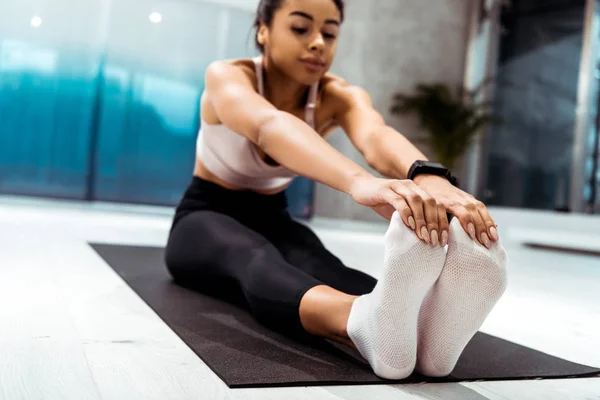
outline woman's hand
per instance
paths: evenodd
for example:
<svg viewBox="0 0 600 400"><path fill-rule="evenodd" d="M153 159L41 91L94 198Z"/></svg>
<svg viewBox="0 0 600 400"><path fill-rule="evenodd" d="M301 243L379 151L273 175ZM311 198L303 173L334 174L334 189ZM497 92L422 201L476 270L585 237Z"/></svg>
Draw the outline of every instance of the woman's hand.
<svg viewBox="0 0 600 400"><path fill-rule="evenodd" d="M371 208L385 218L391 219L393 212L398 211L404 223L414 231L420 239L434 246L441 245L445 246L448 240L448 231L449 227L445 208L430 195L411 180L396 180L382 179L370 176L362 176L355 179L350 190L350 194L357 203Z"/></svg>
<svg viewBox="0 0 600 400"><path fill-rule="evenodd" d="M487 248L491 248L491 242L499 240L497 226L493 220L484 204L471 195L455 187L445 179L437 176L429 175L418 175L414 180L417 185L428 193L450 213L454 215L460 222L464 230L470 235L473 240L477 240Z"/></svg>

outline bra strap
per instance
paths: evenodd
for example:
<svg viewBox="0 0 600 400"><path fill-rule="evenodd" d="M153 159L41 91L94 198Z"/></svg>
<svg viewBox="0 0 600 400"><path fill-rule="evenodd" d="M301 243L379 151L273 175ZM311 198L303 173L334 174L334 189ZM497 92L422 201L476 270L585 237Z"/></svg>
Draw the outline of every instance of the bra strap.
<svg viewBox="0 0 600 400"><path fill-rule="evenodd" d="M257 56L259 57L254 58L255 65L255 69L257 78L258 91L260 95L264 97L264 79L262 63L262 56Z"/></svg>
<svg viewBox="0 0 600 400"><path fill-rule="evenodd" d="M316 84L312 85L309 92L308 100L306 106L305 118L307 123L315 130L315 116L316 104L318 93L319 86L317 82Z"/></svg>

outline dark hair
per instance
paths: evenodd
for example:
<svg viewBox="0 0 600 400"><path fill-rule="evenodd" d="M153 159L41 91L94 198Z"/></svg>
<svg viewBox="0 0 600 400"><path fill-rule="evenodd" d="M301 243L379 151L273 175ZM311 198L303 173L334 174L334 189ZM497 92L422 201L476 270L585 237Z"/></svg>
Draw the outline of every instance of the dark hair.
<svg viewBox="0 0 600 400"><path fill-rule="evenodd" d="M260 0L257 10L255 20L253 25L256 30L255 42L258 49L262 52L264 52L264 48L258 41L258 30L262 22L268 26L272 25L271 24L275 13L282 5L285 0ZM342 22L344 18L344 0L332 0L337 7L341 15Z"/></svg>

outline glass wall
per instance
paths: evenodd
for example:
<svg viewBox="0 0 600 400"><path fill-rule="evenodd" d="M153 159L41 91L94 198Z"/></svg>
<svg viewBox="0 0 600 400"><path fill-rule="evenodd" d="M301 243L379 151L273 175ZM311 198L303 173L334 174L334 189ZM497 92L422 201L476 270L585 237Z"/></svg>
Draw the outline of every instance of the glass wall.
<svg viewBox="0 0 600 400"><path fill-rule="evenodd" d="M198 1L87 0L81 3L71 0L4 0L0 5L0 192L5 193L150 204L175 205L190 180L194 162L196 137L199 127L199 101L206 67L215 59L246 57L256 55L250 30L254 15L253 7L218 2ZM288 191L292 214L301 217L311 216L312 182L300 179Z"/></svg>
<svg viewBox="0 0 600 400"><path fill-rule="evenodd" d="M0 192L12 193L84 198L90 158L90 131L93 119L93 107L98 89L99 63L102 53L107 9L105 0L90 0L83 3L56 1L3 0L0 4Z"/></svg>
<svg viewBox="0 0 600 400"><path fill-rule="evenodd" d="M489 148L488 175L486 181L485 197L487 204L540 209L561 209L568 205L577 104L578 85L583 39L585 0L524 0L512 3L511 7L503 11L502 25L505 33L501 39L500 58L496 80L495 109L501 122L492 129Z"/></svg>
<svg viewBox="0 0 600 400"><path fill-rule="evenodd" d="M199 100L203 87L204 72L210 62L220 57L226 45L221 31L224 17L230 10L211 3L180 1L144 5L138 0L120 0L113 3L109 22L101 88L97 133L98 149L95 162L95 181L93 197L108 200L147 203L173 204L179 199L182 190L189 181L190 172L193 168L196 136L199 126ZM251 15L247 13L245 26L249 27Z"/></svg>
<svg viewBox="0 0 600 400"><path fill-rule="evenodd" d="M594 7L592 29L591 35L592 39L589 51L591 62L590 85L590 98L589 107L591 119L588 131L586 151L583 153L584 157L584 166L585 174L583 178L584 190L584 194L583 198L586 204L585 211L593 213L600 213L600 0L594 0Z"/></svg>

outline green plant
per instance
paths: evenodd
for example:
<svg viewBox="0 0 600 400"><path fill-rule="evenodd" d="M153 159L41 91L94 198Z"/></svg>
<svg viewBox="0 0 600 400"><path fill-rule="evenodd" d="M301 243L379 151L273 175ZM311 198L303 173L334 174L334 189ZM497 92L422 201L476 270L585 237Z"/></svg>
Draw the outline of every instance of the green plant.
<svg viewBox="0 0 600 400"><path fill-rule="evenodd" d="M476 101L481 90L490 80L486 80L482 85L471 91L461 88L454 90L448 85L441 83L427 84L423 83L416 85L414 94L399 93L394 95L393 103L390 112L395 115L404 114L416 114L422 127L427 131L428 135L424 140L435 154L437 161L452 169L458 160L468 148L474 137L488 124L496 121L490 110L490 103L480 103Z"/></svg>

